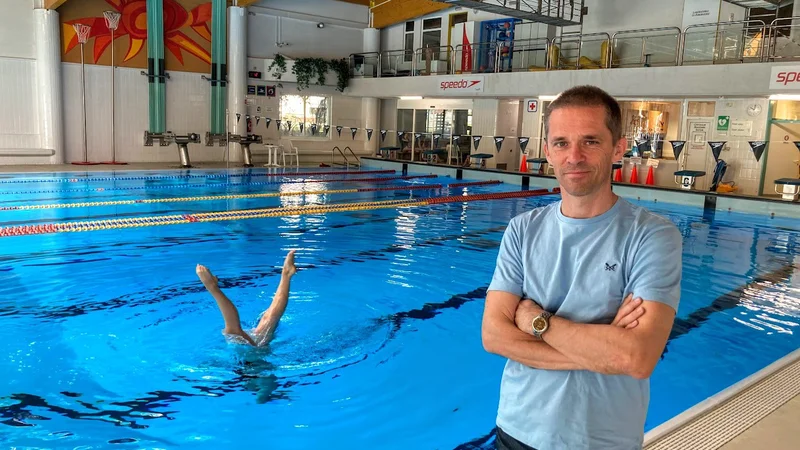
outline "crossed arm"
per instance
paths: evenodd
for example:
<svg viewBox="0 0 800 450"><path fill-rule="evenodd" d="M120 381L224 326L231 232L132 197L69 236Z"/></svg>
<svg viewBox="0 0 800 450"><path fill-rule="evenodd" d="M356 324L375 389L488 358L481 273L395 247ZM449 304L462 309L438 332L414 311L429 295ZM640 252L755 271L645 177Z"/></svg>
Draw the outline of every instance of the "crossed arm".
<svg viewBox="0 0 800 450"><path fill-rule="evenodd" d="M537 304L505 291L488 291L482 325L482 338L484 347L488 352L498 354L531 367L548 370L587 370L610 375L628 375L639 379L649 377L658 361L669 336L675 313L670 306L654 301L626 298L611 325L580 324L555 316L551 317L548 330L538 339L532 335L531 322L542 310Z"/></svg>

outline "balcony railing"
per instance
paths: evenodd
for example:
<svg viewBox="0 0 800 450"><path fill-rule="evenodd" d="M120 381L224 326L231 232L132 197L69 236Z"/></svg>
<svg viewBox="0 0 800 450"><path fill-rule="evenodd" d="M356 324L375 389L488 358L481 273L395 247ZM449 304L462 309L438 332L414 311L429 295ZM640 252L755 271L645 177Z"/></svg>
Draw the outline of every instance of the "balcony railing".
<svg viewBox="0 0 800 450"><path fill-rule="evenodd" d="M691 25L682 30L676 27L666 27L619 31L614 33L597 33L519 40L501 43L481 43L410 50L391 50L378 53L350 54L351 74L355 77L384 77L492 73L527 71L578 70L611 68L771 62L783 59L800 59L800 38L800 23L800 16L776 19L769 24L759 20L747 20Z"/></svg>

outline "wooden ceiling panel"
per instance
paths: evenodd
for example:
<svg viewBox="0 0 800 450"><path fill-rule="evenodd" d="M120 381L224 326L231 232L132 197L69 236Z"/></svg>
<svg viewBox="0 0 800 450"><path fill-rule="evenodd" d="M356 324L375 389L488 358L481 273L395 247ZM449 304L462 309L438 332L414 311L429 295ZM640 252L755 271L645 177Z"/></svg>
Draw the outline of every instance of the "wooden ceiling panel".
<svg viewBox="0 0 800 450"><path fill-rule="evenodd" d="M449 4L427 0L394 0L381 5L380 2L376 2L379 6L373 9L373 26L376 28L384 28L394 24L402 22L452 7Z"/></svg>

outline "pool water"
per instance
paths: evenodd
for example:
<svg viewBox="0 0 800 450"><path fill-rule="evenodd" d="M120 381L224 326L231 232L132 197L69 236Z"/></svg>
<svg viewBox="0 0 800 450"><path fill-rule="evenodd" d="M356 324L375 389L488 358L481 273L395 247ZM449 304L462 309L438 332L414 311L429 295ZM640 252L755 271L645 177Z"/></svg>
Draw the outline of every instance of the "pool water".
<svg viewBox="0 0 800 450"><path fill-rule="evenodd" d="M483 304L505 225L517 214L559 200L557 195L536 197L209 222L23 236L0 237L0 353L7 356L0 361L0 443L7 448L238 448L252 444L271 449L323 448L440 449L490 448L504 359L484 352L479 335ZM672 220L684 235L684 266L681 305L667 350L651 380L651 402L646 426L649 430L800 347L800 226L793 220L720 212L710 221L699 208L635 201ZM294 205L369 202L520 190L511 184L449 189L447 177L348 182L332 179L398 177L400 173L269 177L262 168L245 171L192 171L196 178L178 178L186 171L8 175L0 179L0 226L188 214ZM235 302L246 325L253 326L274 295L284 256L296 248L298 273L292 281L289 305L269 352L237 346L223 339L221 314L195 275L195 264L206 264L219 278L222 289ZM1 210L14 206L364 188L442 183L445 188L123 204L23 210Z"/></svg>

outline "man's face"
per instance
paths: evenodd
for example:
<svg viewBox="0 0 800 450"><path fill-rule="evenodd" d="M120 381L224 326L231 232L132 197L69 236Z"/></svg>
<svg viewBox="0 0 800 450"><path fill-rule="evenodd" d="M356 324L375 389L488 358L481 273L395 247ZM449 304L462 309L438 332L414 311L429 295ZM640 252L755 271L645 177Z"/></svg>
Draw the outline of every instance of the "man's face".
<svg viewBox="0 0 800 450"><path fill-rule="evenodd" d="M544 149L547 160L552 167L563 191L574 197L581 197L596 193L611 182L612 163L621 159L627 146L627 141L623 137L615 145L610 131L606 125L606 109L599 107L565 107L554 110L550 116L547 140Z"/></svg>

